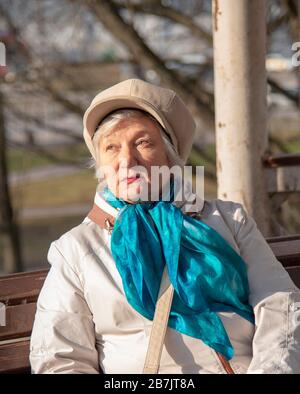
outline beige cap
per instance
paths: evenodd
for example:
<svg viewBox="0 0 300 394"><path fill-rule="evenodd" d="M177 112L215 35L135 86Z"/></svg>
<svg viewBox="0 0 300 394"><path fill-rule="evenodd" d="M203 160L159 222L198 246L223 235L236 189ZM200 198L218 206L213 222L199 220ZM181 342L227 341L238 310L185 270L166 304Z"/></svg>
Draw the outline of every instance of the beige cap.
<svg viewBox="0 0 300 394"><path fill-rule="evenodd" d="M83 119L83 123L84 129L83 133L85 141L93 157L95 158L95 153L92 141L92 137L100 121L111 112L118 109L127 108L134 108L141 109L149 113L159 122L171 139L180 157L186 162L191 150L195 133L195 122L190 112L179 96L173 90L157 86L139 79L127 79L104 90L95 96L85 113Z"/></svg>

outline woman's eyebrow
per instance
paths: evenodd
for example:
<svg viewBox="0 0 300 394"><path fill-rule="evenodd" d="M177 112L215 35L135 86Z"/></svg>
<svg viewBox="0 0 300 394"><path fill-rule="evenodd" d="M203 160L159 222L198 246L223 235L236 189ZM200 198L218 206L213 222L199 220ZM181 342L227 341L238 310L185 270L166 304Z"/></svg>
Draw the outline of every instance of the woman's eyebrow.
<svg viewBox="0 0 300 394"><path fill-rule="evenodd" d="M107 135L102 136L102 142L107 143L109 141L118 139L117 140L121 139L120 138L120 136L117 136L117 138L114 130L113 132L112 132Z"/></svg>
<svg viewBox="0 0 300 394"><path fill-rule="evenodd" d="M150 137L151 137L151 136L148 131L149 130L140 130L139 132L138 130L138 135L135 136L135 138L138 138L142 135L148 134L146 135Z"/></svg>
<svg viewBox="0 0 300 394"><path fill-rule="evenodd" d="M114 130L113 132L103 136L101 142L105 144L112 142L118 142L122 141L122 133L120 133L117 136ZM147 129L139 129L136 133L130 140L135 140L142 137L143 136L147 135L147 137L152 138Z"/></svg>

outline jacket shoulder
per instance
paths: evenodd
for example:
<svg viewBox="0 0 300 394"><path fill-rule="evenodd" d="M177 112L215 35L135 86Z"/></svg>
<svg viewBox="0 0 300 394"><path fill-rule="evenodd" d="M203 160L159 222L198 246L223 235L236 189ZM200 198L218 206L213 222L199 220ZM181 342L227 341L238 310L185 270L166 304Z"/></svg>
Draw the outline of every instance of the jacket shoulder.
<svg viewBox="0 0 300 394"><path fill-rule="evenodd" d="M102 231L94 222L90 221L84 221L62 234L59 238L51 242L48 253L47 257L49 262L53 261L55 256L59 253L65 260L71 264L76 264L76 261L81 261L85 256L93 251L93 245L97 244L101 244L102 236Z"/></svg>
<svg viewBox="0 0 300 394"><path fill-rule="evenodd" d="M230 200L225 200L218 198L213 198L215 199L206 200L202 211L201 216L205 219L212 219L217 217L224 221L234 235L237 234L238 231L245 219L246 213L244 206L240 203Z"/></svg>
<svg viewBox="0 0 300 394"><path fill-rule="evenodd" d="M210 215L221 215L224 217L229 217L234 218L238 220L242 220L243 215L244 217L245 211L244 206L240 203L229 200L225 200L218 198L213 198L215 199L206 200L203 209L202 213L207 216Z"/></svg>

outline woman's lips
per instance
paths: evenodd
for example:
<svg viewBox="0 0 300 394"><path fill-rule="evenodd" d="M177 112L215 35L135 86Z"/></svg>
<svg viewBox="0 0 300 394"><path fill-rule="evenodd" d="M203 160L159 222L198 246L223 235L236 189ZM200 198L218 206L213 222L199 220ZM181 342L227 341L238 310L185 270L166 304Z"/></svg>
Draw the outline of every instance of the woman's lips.
<svg viewBox="0 0 300 394"><path fill-rule="evenodd" d="M126 183L129 184L133 183L134 182L140 178L138 177L129 177L125 179Z"/></svg>
<svg viewBox="0 0 300 394"><path fill-rule="evenodd" d="M130 184L140 179L140 175L136 175L134 176L124 177L121 181L121 182L125 182L126 184Z"/></svg>

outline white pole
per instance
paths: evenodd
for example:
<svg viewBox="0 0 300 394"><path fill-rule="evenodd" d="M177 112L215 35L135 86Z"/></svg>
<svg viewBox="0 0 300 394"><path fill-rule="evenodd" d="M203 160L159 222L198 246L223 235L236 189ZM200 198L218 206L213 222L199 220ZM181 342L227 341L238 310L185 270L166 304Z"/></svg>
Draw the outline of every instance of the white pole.
<svg viewBox="0 0 300 394"><path fill-rule="evenodd" d="M253 216L261 232L266 236L270 235L269 199L267 191L266 173L260 161L268 146L266 124L266 77L265 62L266 40L266 0L213 0L214 67L215 89L217 169L218 198L242 203L249 214Z"/></svg>

